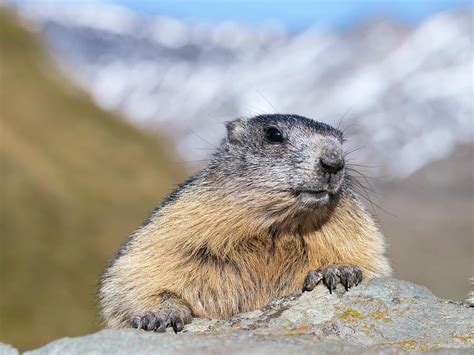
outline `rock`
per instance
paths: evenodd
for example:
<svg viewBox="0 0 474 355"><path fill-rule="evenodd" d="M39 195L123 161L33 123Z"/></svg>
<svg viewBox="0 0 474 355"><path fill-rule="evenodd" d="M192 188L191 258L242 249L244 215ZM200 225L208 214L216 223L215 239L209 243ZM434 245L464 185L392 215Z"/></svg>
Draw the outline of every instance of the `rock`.
<svg viewBox="0 0 474 355"><path fill-rule="evenodd" d="M17 355L19 354L18 350L13 347L10 345L2 343L0 343L0 355Z"/></svg>
<svg viewBox="0 0 474 355"><path fill-rule="evenodd" d="M438 353L471 353L474 346L474 309L466 304L439 299L424 287L391 278L370 280L347 292L340 287L332 295L322 286L316 287L313 291L276 300L261 309L238 315L227 321L196 319L177 336L170 331L161 334L135 330L105 330L85 337L60 339L28 354L102 354L155 353L166 354L179 352L200 354L209 353L251 354L262 353L337 353L342 352L384 354L401 354L407 350L422 351L434 351Z"/></svg>

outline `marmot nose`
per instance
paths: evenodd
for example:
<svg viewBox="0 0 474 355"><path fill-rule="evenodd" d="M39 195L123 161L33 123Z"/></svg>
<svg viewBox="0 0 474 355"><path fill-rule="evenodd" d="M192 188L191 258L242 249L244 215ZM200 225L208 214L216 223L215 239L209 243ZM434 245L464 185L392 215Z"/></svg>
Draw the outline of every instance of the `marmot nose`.
<svg viewBox="0 0 474 355"><path fill-rule="evenodd" d="M320 163L322 168L327 172L333 174L335 174L340 171L344 168L344 160L343 158L336 155L328 155L330 156L325 156L321 158L320 159Z"/></svg>

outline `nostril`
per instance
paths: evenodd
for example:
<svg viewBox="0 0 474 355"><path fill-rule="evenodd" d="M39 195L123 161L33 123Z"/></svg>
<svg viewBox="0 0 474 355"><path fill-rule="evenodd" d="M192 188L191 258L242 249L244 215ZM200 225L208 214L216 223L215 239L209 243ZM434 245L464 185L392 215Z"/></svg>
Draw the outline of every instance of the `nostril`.
<svg viewBox="0 0 474 355"><path fill-rule="evenodd" d="M324 158L320 158L320 163L322 168L326 171L332 174L335 174L340 171L344 168L344 159L337 157L332 158L326 157L322 157Z"/></svg>

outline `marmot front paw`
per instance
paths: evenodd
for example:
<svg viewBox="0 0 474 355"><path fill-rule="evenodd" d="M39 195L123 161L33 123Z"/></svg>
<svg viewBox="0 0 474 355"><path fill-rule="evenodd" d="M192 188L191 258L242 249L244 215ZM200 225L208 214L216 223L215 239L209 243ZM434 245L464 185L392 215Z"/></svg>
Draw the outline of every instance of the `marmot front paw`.
<svg viewBox="0 0 474 355"><path fill-rule="evenodd" d="M175 333L180 332L183 328L185 324L190 323L190 321L186 322L186 318L181 317L178 312L174 311L163 312L155 313L150 312L143 315L132 316L130 324L132 328L141 329L148 331L163 332L169 327L172 327Z"/></svg>
<svg viewBox="0 0 474 355"><path fill-rule="evenodd" d="M329 267L320 271L310 270L304 282L303 291L312 291L316 285L323 281L324 285L329 289L330 293L336 288L337 283L341 283L345 288L347 290L353 286L357 286L362 280L362 272L360 268L356 266L342 265L335 267Z"/></svg>

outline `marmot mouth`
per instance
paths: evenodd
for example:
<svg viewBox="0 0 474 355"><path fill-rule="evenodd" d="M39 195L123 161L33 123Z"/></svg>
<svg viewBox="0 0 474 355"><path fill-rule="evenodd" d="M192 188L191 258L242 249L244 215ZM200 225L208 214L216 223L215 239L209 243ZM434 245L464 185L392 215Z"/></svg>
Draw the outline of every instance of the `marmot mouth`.
<svg viewBox="0 0 474 355"><path fill-rule="evenodd" d="M305 189L302 189L298 190L294 190L295 197L296 196L306 196L318 199L325 199L329 197L329 191L325 190L315 190Z"/></svg>

